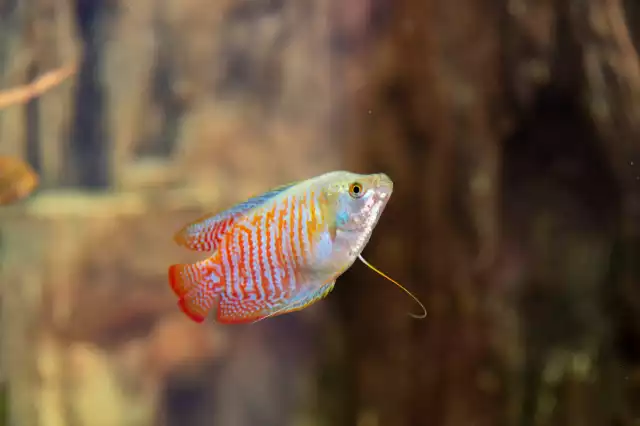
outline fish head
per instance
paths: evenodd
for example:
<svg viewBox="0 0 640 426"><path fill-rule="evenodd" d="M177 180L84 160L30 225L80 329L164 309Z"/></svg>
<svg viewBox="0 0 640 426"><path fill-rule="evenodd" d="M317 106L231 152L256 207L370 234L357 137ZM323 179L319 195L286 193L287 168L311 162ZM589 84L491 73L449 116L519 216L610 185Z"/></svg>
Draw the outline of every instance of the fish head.
<svg viewBox="0 0 640 426"><path fill-rule="evenodd" d="M330 203L336 230L334 242L334 247L336 254L345 256L352 263L362 251L368 242L393 191L393 182L385 173L365 174L359 174L348 172L337 172L334 178L326 187L325 194Z"/></svg>

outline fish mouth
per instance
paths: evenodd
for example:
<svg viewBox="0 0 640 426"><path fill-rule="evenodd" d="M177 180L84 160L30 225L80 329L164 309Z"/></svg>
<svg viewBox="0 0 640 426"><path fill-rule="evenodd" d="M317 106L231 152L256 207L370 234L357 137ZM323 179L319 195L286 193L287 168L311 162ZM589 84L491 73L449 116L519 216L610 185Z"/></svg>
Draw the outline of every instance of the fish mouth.
<svg viewBox="0 0 640 426"><path fill-rule="evenodd" d="M378 194L382 198L389 198L393 191L393 181L389 177L389 176L384 173L380 173L375 176L374 181L374 185Z"/></svg>

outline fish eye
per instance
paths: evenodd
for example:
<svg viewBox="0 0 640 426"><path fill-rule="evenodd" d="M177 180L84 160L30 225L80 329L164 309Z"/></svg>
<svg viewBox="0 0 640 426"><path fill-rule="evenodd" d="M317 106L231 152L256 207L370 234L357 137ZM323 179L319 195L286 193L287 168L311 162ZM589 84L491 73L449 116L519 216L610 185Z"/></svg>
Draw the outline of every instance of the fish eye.
<svg viewBox="0 0 640 426"><path fill-rule="evenodd" d="M350 195L354 198L358 198L362 197L364 193L362 184L358 182L352 182L349 187L349 191Z"/></svg>

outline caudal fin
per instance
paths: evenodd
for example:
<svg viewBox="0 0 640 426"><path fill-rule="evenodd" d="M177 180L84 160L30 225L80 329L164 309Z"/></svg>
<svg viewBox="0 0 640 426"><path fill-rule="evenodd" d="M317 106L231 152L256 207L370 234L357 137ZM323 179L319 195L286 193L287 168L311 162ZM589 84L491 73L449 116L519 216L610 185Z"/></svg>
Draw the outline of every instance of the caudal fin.
<svg viewBox="0 0 640 426"><path fill-rule="evenodd" d="M223 287L221 283L219 271L208 258L207 260L193 264L175 264L170 266L168 272L169 284L175 294L179 297L178 306L188 317L197 322L203 322L216 300Z"/></svg>

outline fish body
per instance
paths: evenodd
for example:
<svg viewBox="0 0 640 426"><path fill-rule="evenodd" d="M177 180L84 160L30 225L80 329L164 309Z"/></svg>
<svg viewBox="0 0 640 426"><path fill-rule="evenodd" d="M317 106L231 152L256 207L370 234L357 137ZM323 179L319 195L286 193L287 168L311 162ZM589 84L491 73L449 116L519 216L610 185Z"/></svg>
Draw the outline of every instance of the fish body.
<svg viewBox="0 0 640 426"><path fill-rule="evenodd" d="M213 308L217 310L217 321L221 323L244 323L299 310L323 298L333 289L336 279L353 264L366 245L392 193L394 183L383 173L363 175L344 171L335 171L299 182L282 186L252 198L216 215L205 216L186 226L175 235L176 242L193 250L212 252L211 256L194 264L180 264L169 266L169 279L171 287L179 299L178 305L193 321L202 322Z"/></svg>
<svg viewBox="0 0 640 426"><path fill-rule="evenodd" d="M25 162L17 158L12 157L0 156L0 205L7 205L21 200L31 194L38 184L38 176L32 168Z"/></svg>

